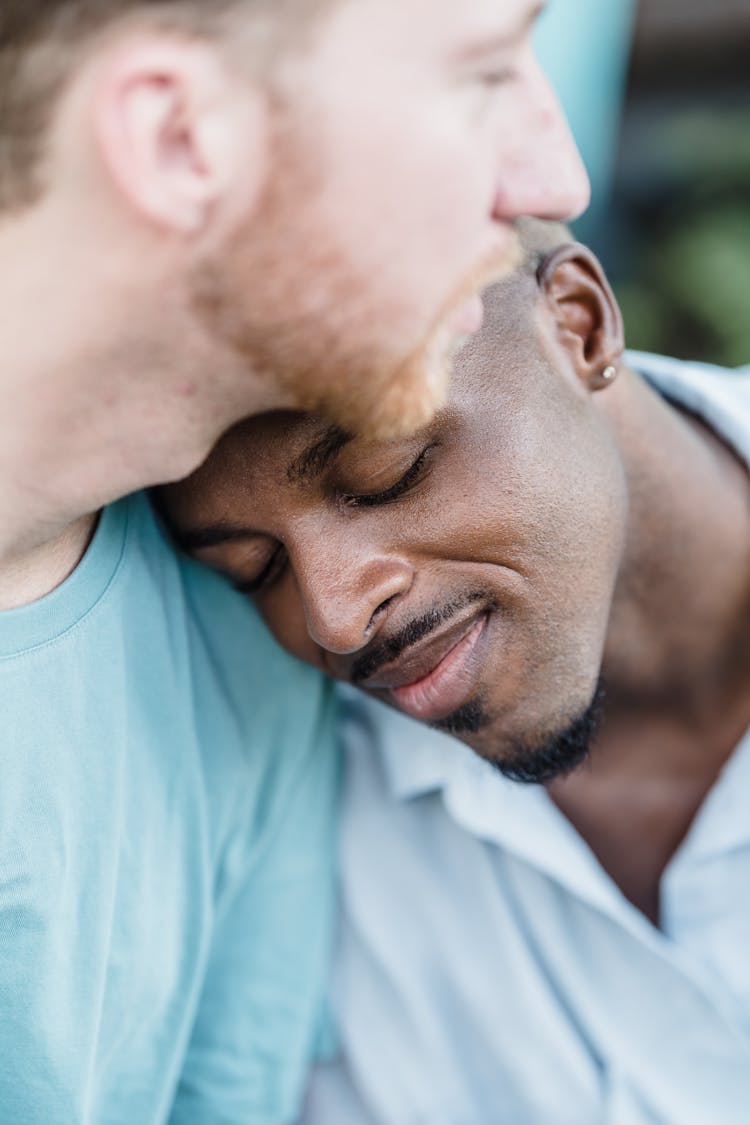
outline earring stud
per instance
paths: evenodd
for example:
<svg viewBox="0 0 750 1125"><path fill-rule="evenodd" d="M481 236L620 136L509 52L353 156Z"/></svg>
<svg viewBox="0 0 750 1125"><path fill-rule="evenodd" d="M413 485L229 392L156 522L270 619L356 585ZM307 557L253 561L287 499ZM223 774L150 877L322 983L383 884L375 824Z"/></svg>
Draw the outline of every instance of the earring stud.
<svg viewBox="0 0 750 1125"><path fill-rule="evenodd" d="M613 365L607 365L602 371L600 376L603 382L608 383L612 382L617 377L617 368Z"/></svg>

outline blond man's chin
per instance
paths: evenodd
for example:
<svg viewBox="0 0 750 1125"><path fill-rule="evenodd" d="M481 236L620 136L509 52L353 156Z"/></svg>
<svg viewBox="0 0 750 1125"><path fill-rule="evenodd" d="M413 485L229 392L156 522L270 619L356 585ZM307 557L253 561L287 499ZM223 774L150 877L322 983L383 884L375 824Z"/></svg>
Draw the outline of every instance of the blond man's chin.
<svg viewBox="0 0 750 1125"><path fill-rule="evenodd" d="M291 382L288 378L283 388L279 388L277 378L269 373L268 378L276 387L277 408L304 412L329 421L348 433L357 434L372 440L390 440L406 436L425 427L446 402L450 383L452 365L448 356L423 357L414 357L386 374L371 367L352 376L351 371L334 383L329 380L325 388L313 388L308 380Z"/></svg>
<svg viewBox="0 0 750 1125"><path fill-rule="evenodd" d="M425 427L446 403L452 371L451 357L447 354L429 354L411 358L394 372L388 379L371 381L369 387L366 380L348 396L331 404L327 411L343 429L376 440L389 440L404 437Z"/></svg>
<svg viewBox="0 0 750 1125"><path fill-rule="evenodd" d="M338 405L331 404L337 422L344 428L378 440L396 439L424 428L446 404L456 357L467 338L457 334L450 327L457 311L472 297L512 274L522 262L521 244L517 238L512 238L502 252L495 255L474 272L440 317L429 339L422 349L396 368L388 379L381 379L380 394L373 394L373 388L354 389L350 399Z"/></svg>
<svg viewBox="0 0 750 1125"><path fill-rule="evenodd" d="M275 376L286 392L290 407L328 418L344 430L376 440L386 440L404 437L425 427L447 401L455 359L466 339L455 326L458 314L468 301L490 285L505 278L517 268L521 259L520 243L512 237L505 247L474 270L444 307L423 343L403 360L356 361L347 365L340 360L326 365L326 377L322 385L320 377L311 379L309 371L280 374L278 367Z"/></svg>

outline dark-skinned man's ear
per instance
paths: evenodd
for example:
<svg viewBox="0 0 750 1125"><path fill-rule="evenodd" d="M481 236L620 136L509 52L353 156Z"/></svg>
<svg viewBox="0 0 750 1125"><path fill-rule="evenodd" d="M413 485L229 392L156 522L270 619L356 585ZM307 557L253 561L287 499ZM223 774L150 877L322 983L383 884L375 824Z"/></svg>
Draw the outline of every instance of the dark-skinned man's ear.
<svg viewBox="0 0 750 1125"><path fill-rule="evenodd" d="M557 248L544 258L537 271L537 280L557 341L566 352L576 374L592 390L599 390L611 384L617 375L624 347L624 333L620 310L598 259L589 249L579 243L571 243Z"/></svg>

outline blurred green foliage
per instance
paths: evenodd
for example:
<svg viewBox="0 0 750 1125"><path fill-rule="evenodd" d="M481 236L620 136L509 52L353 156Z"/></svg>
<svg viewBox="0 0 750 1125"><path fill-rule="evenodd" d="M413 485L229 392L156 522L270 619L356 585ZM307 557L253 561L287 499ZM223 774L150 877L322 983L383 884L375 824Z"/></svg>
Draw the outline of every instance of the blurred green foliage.
<svg viewBox="0 0 750 1125"><path fill-rule="evenodd" d="M750 110L740 109L721 112L693 112L667 118L643 140L645 166L658 169L654 194L632 224L634 244L629 245L629 275L614 286L624 314L628 344L633 347L732 365L750 362Z"/></svg>

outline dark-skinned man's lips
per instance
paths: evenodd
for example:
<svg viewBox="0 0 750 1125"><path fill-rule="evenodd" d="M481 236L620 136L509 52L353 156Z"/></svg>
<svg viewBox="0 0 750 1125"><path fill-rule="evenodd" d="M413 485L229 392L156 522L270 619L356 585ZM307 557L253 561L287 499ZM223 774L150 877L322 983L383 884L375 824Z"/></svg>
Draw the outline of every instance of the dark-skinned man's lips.
<svg viewBox="0 0 750 1125"><path fill-rule="evenodd" d="M475 694L483 662L480 654L490 614L485 610L480 615L474 613L469 620L459 622L405 651L403 655L357 685L384 695L400 710L423 722L432 722L450 715Z"/></svg>

